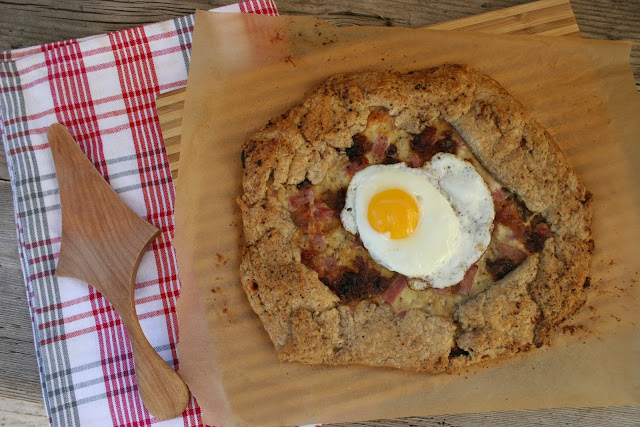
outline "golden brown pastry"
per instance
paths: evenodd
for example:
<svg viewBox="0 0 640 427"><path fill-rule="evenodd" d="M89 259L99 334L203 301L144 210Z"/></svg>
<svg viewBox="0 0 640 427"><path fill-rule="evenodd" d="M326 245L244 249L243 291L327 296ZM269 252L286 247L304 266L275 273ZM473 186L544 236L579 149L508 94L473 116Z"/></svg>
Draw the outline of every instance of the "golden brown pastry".
<svg viewBox="0 0 640 427"><path fill-rule="evenodd" d="M246 245L241 266L242 286L275 346L280 360L319 364L363 364L432 372L453 371L482 360L508 356L543 344L556 327L584 304L592 253L590 197L553 139L512 96L495 81L463 65L448 65L406 73L374 72L332 76L317 87L298 105L268 124L243 145L243 195L238 199L243 216ZM357 200L356 187L370 185L378 171L403 171L397 188L424 177L436 191L436 196L414 196L419 219L407 233L426 221L423 212L445 200L442 223L406 244L387 230L376 230L370 200L368 216ZM458 168L469 174L485 188L471 191L457 175L446 182L442 171ZM441 254L444 260L425 261L425 270L415 274L410 261L416 254L425 259L422 251ZM472 206L476 199L487 205L488 196L491 217L476 218ZM381 240L368 241L369 225L382 235ZM485 243L474 241L476 229L488 236ZM398 246L404 251L395 262L392 255ZM392 217L390 228L405 222ZM464 225L465 221L480 221L483 226Z"/></svg>

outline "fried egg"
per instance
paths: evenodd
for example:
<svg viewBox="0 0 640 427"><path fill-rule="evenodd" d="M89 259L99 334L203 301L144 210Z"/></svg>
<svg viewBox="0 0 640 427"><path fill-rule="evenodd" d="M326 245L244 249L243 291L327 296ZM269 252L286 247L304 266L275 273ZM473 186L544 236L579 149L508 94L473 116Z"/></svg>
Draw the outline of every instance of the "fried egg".
<svg viewBox="0 0 640 427"><path fill-rule="evenodd" d="M356 173L349 184L344 208L341 213L341 221L348 232L359 235L362 242L374 260L388 269L412 278L421 279L435 288L443 288L457 284L463 279L465 273L480 257L489 245L495 213L491 194L485 182L471 163L448 153L439 153L421 168L409 168L403 163L388 165L372 165Z"/></svg>

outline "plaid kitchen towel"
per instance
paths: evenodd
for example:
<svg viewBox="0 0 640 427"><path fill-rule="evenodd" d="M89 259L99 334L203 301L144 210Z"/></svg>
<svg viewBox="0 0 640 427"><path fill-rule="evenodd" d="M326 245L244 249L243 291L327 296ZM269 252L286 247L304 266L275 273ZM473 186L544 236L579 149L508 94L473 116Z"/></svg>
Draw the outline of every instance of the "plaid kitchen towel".
<svg viewBox="0 0 640 427"><path fill-rule="evenodd" d="M178 367L176 301L179 291L175 253L172 246L174 190L155 106L156 95L186 85L194 18L189 16L169 21L87 38L60 42L0 53L0 133L5 149L12 187L19 252L30 310L45 405L51 424L58 426L87 425L143 426L160 423L145 410L137 391L131 347L123 325L111 306L95 289L77 280L54 277L61 239L61 211L54 164L46 137L47 128L56 121L66 125L86 155L117 193L140 215L163 231L142 259L136 280L136 306L143 330L154 347L171 366ZM276 15L278 10L272 0L251 0L215 10ZM201 425L200 410L193 398L183 416L167 422L163 425Z"/></svg>

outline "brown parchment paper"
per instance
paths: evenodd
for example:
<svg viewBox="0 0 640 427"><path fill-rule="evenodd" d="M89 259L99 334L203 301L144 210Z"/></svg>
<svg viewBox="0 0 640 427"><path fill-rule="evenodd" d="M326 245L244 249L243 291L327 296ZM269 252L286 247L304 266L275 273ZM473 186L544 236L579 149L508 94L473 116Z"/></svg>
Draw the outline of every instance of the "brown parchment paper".
<svg viewBox="0 0 640 427"><path fill-rule="evenodd" d="M640 176L639 136L640 103L628 62L630 44L545 37L498 37L479 34L393 28L335 27L310 17L274 17L197 12L183 123L180 178L177 189L175 241L182 289L178 303L180 372L200 405L205 423L220 425L282 425L359 420L433 414L550 407L636 405L640 403L638 303ZM410 70L448 62L466 63L494 77L530 110L555 138L595 199L594 235L596 246L587 305L551 338L551 344L509 360L470 369L461 375L435 375L362 367L322 367L278 362L272 345L257 316L251 310L239 282L238 271L242 242L242 222L235 200L241 189L240 144L253 132L300 101L306 92L324 77L337 72L379 69Z"/></svg>

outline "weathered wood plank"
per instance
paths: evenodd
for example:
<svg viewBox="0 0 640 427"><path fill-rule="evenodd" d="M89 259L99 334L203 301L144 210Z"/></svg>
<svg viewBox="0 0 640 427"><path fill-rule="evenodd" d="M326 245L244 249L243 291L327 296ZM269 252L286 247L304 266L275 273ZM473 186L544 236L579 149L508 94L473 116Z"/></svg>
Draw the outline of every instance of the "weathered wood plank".
<svg viewBox="0 0 640 427"><path fill-rule="evenodd" d="M5 426L23 426L36 427L49 425L45 410L42 404L15 399L8 398L0 396L0 425Z"/></svg>
<svg viewBox="0 0 640 427"><path fill-rule="evenodd" d="M24 284L18 256L13 207L9 182L0 180L0 395L10 396L32 401L42 402L41 389L33 341L33 337Z"/></svg>
<svg viewBox="0 0 640 427"><path fill-rule="evenodd" d="M90 1L74 0L52 4L49 0L15 1L0 0L0 8L3 12L0 16L0 49L17 48L48 42L103 33L146 23L154 22L193 13L197 9L210 9L233 1L165 0L124 2L117 0ZM281 14L308 14L323 18L337 25L387 25L417 27L469 16L529 2L526 0L505 0L483 1L450 0L440 1L390 0L382 2L372 1L313 1L307 2L280 0L277 4ZM574 0L572 4L582 30L590 37L601 38L629 38L629 34L638 36L640 31L637 23L640 10L636 1L621 2L614 0Z"/></svg>
<svg viewBox="0 0 640 427"><path fill-rule="evenodd" d="M365 423L356 423L338 424L342 427L358 427L362 426L373 427L412 427L497 426L555 426L559 425L570 426L629 426L634 425L630 420L637 420L640 412L637 407L615 407L611 408L564 408L549 410L519 410L496 412L417 417L374 421L369 421ZM337 424L329 424L326 426L337 426Z"/></svg>
<svg viewBox="0 0 640 427"><path fill-rule="evenodd" d="M0 144L0 180L9 180L9 173L5 154L3 145Z"/></svg>

